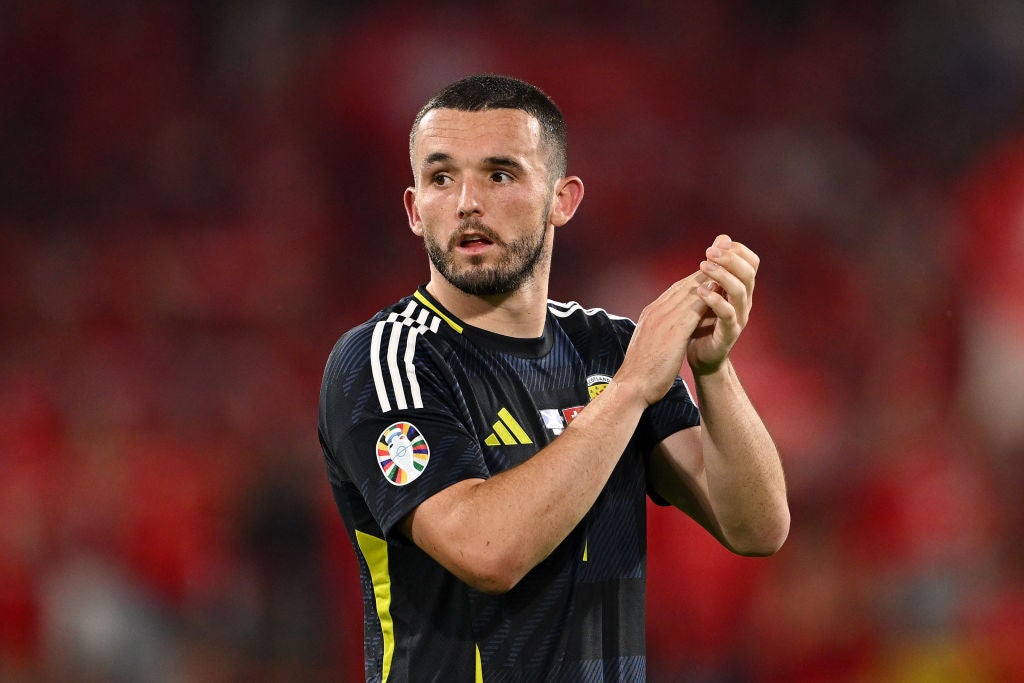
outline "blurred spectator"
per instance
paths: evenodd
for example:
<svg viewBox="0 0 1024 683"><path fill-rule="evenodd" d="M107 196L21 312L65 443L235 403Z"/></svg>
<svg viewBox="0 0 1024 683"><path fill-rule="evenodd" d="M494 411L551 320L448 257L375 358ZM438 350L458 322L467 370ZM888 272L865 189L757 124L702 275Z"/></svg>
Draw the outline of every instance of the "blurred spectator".
<svg viewBox="0 0 1024 683"><path fill-rule="evenodd" d="M313 424L322 360L338 334L422 282L421 260L394 242L411 239L401 207L408 127L417 104L441 84L470 71L511 72L543 85L568 114L572 169L587 181L588 196L571 228L559 235L553 297L615 303L615 312L635 316L645 300L694 268L709 237L725 231L762 254L754 316L738 355L752 397L779 442L791 487L794 531L782 553L768 560L731 559L691 523L651 512L650 533L667 552L651 557L648 635L652 681L1024 681L1024 574L1022 486L1024 347L1024 126L1020 118L1024 80L1021 3L840 2L528 3L499 6L297 2L7 2L0 14L0 415L0 680L360 680L362 608L353 558L323 479Z"/></svg>

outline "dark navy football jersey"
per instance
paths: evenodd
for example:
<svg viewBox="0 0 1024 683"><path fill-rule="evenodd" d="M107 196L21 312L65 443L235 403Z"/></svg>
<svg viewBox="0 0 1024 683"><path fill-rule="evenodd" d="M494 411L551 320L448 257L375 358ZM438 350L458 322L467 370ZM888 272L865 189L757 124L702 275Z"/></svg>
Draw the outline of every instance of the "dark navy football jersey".
<svg viewBox="0 0 1024 683"><path fill-rule="evenodd" d="M484 479L523 462L557 437L605 386L620 366L634 327L633 321L573 303L549 302L544 334L535 340L505 337L463 324L422 288L341 337L328 359L320 396L318 429L332 491L358 556L365 618L366 677L368 681L559 681L641 681L645 679L646 466L653 446L672 433L699 424L699 413L681 378L663 400L646 410L627 448L591 510L572 533L508 593L496 596L480 593L455 577L401 534L399 524L421 501L467 477Z"/></svg>

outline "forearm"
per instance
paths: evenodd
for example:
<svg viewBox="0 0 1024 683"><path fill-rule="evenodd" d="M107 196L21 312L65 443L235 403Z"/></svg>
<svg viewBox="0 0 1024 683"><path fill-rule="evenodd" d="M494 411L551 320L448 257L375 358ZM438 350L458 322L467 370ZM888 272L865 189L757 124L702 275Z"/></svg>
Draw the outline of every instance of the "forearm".
<svg viewBox="0 0 1024 683"><path fill-rule="evenodd" d="M520 465L485 480L478 479L460 482L423 501L404 523L403 530L422 549L464 581L489 593L507 590L547 556L567 537L592 507L632 437L644 410L665 395L671 386L684 359L686 343L708 308L696 289L706 278L697 272L670 287L642 311L620 367L606 389L593 399L558 438Z"/></svg>
<svg viewBox="0 0 1024 683"><path fill-rule="evenodd" d="M709 500L725 542L738 553L756 555L770 554L780 547L788 534L790 518L783 470L775 444L744 390L730 361L726 360L715 373L693 377L702 416L701 436Z"/></svg>
<svg viewBox="0 0 1024 683"><path fill-rule="evenodd" d="M407 522L406 532L417 544L464 581L488 592L504 592L553 551L580 522L597 498L633 434L645 404L631 389L614 381L582 411L559 437L524 463L487 479L457 484L462 490L423 503L434 507L422 515L418 509Z"/></svg>

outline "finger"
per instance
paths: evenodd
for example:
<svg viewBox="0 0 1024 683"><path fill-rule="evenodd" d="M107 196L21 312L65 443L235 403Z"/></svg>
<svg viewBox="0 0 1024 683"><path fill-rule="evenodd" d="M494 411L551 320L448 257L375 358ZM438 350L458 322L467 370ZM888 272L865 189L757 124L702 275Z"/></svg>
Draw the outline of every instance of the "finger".
<svg viewBox="0 0 1024 683"><path fill-rule="evenodd" d="M708 250L717 249L721 252L720 256L740 259L748 264L755 274L759 266L760 260L758 255L743 243L733 241L724 246L720 245L716 239L716 244L712 245Z"/></svg>
<svg viewBox="0 0 1024 683"><path fill-rule="evenodd" d="M709 275L709 282L715 283L716 287L707 289L725 297L734 310L739 326L744 326L749 317L752 306L752 283L747 283L723 267L711 261L703 261L700 268ZM708 298L702 296L706 303Z"/></svg>
<svg viewBox="0 0 1024 683"><path fill-rule="evenodd" d="M719 293L738 295L746 294L746 288L745 284L740 277L733 273L727 268L713 260L705 260L700 263L700 271L707 276L708 280L705 286L715 292L715 287L711 286L712 283L717 284Z"/></svg>
<svg viewBox="0 0 1024 683"><path fill-rule="evenodd" d="M707 250L708 261L725 269L742 282L748 296L752 295L758 262L756 255L744 246L733 242L732 246L724 250L713 246ZM711 276L713 269L702 265L702 271Z"/></svg>
<svg viewBox="0 0 1024 683"><path fill-rule="evenodd" d="M702 286L698 291L701 298L718 319L718 324L726 339L735 340L741 328L736 309L730 301L719 293Z"/></svg>
<svg viewBox="0 0 1024 683"><path fill-rule="evenodd" d="M694 315L698 316L702 315L706 309L706 305L697 293L696 289L710 281L706 274L698 270L694 273L674 283L646 307L643 316L648 318L666 316L675 319L681 311L688 310Z"/></svg>
<svg viewBox="0 0 1024 683"><path fill-rule="evenodd" d="M687 290L696 285L704 283L709 278L706 274L699 270L674 283L670 287L670 289L682 289Z"/></svg>
<svg viewBox="0 0 1024 683"><path fill-rule="evenodd" d="M709 276L709 282L713 282L718 287L707 287L711 290L726 296L733 305L743 310L747 307L747 303L751 297L751 290L743 279L714 261L707 260L700 263L701 271Z"/></svg>
<svg viewBox="0 0 1024 683"><path fill-rule="evenodd" d="M709 278L706 273L699 270L682 279L675 282L666 289L655 301L660 301L665 302L668 306L673 307L678 305L687 298L694 298L695 288L702 285L707 282Z"/></svg>
<svg viewBox="0 0 1024 683"><path fill-rule="evenodd" d="M734 242L726 247L711 246L706 251L706 257L723 265L731 264L743 264L753 272L755 272L759 263L758 258L750 249L738 242Z"/></svg>

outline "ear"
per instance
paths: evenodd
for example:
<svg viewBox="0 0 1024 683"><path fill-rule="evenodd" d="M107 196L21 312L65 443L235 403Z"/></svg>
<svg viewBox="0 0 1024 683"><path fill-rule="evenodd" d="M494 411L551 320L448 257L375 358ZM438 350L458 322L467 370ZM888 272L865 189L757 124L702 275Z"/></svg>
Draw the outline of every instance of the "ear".
<svg viewBox="0 0 1024 683"><path fill-rule="evenodd" d="M423 232L421 219L416 204L416 189L413 187L407 187L404 193L404 204L408 219L411 231L416 235L422 237Z"/></svg>
<svg viewBox="0 0 1024 683"><path fill-rule="evenodd" d="M575 176L569 176L558 181L549 220L556 227L560 227L566 224L573 216L583 198L584 192L584 186L582 180Z"/></svg>

